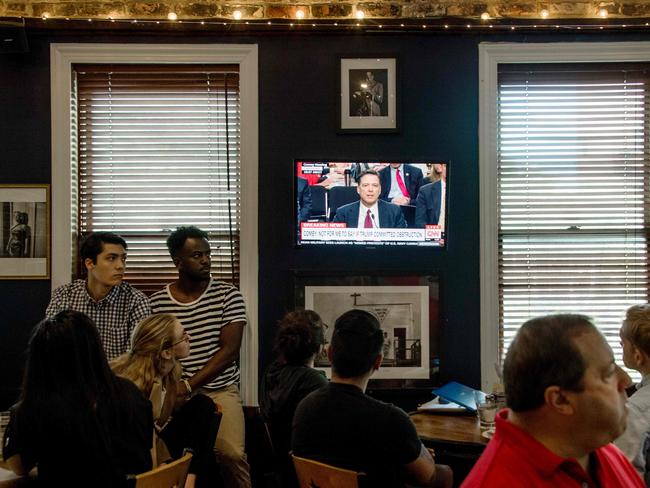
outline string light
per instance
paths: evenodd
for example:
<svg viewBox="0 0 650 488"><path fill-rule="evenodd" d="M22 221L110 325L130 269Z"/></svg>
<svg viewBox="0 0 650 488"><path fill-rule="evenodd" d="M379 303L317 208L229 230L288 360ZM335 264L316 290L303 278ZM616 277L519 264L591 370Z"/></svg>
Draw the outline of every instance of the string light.
<svg viewBox="0 0 650 488"><path fill-rule="evenodd" d="M629 28L636 29L650 26L650 22L628 24L600 23L592 23L585 19L572 23L567 22L563 24L537 24L529 23L523 20L515 21L505 18L495 22L478 22L492 19L486 11L476 18L473 24L471 18L466 18L470 23L439 24L435 23L396 23L390 23L387 27L401 27L411 30L418 29L432 31L451 30L471 30L477 32L487 28L496 31L519 31L545 29L553 29L569 31L581 31L612 30ZM239 9L232 12L233 19L227 22L220 20L201 19L189 20L179 20L175 12L167 13L167 19L182 24L208 26L250 25L252 29L259 29L263 26L273 26L277 28L293 29L295 25L291 19L263 19L241 22L236 22L244 17L243 10ZM111 11L108 16L89 18L52 17L49 12L42 13L41 17L43 21L47 20L91 23L114 22L148 25L166 23L163 19L158 20L149 18L133 19L120 18L119 12ZM322 30L335 27L342 29L355 29L365 26L360 22L341 22L323 19L317 23L311 23L313 28ZM370 32L384 29L385 24L381 24L366 24L365 28ZM604 11L608 13L607 8L601 8L596 11L597 16L606 19ZM294 15L298 16L298 9Z"/></svg>

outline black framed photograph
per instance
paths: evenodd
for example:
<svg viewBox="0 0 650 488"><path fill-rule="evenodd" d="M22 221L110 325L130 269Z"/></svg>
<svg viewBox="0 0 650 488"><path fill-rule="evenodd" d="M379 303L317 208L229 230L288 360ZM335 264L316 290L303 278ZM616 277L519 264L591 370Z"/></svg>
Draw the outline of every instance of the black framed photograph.
<svg viewBox="0 0 650 488"><path fill-rule="evenodd" d="M320 315L326 327L325 340L330 342L333 331L333 326L338 316L351 309L365 310L377 316L384 334L384 344L382 366L373 376L373 382L379 381L384 384L420 386L436 383L439 364L441 319L440 308L439 278L434 275L419 276L331 273L326 275L308 271L294 274L295 307L314 310ZM314 365L329 377L331 373L331 366L324 352L316 358Z"/></svg>
<svg viewBox="0 0 650 488"><path fill-rule="evenodd" d="M340 87L340 132L397 132L398 128L397 117L397 58L390 58L366 57L362 58L341 58Z"/></svg>
<svg viewBox="0 0 650 488"><path fill-rule="evenodd" d="M50 275L50 185L0 185L0 279L49 279Z"/></svg>

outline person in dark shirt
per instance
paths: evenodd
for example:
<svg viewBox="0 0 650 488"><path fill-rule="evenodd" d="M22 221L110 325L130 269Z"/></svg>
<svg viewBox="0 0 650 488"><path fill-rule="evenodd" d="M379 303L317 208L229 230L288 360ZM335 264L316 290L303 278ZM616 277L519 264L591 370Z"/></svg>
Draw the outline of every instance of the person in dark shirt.
<svg viewBox="0 0 650 488"><path fill-rule="evenodd" d="M419 439L412 421L404 411L392 405L374 399L364 394L368 381L381 364L382 358L383 334L377 318L368 312L360 310L350 310L337 318L330 347L327 352L332 365L332 379L328 386L313 392L300 402L294 416L291 446L294 455L367 474L367 486L395 488L406 484L431 487L452 487L452 471L446 466L436 465L431 452L425 448Z"/></svg>
<svg viewBox="0 0 650 488"><path fill-rule="evenodd" d="M276 471L281 478L283 487L297 486L297 482L289 454L290 446L291 426L295 410L299 402L309 393L326 385L328 381L323 373L313 368L315 358L320 352L325 341L322 320L316 312L309 310L300 310L289 313L280 321L274 348L277 358L266 371L261 386L260 404L263 417L267 424L273 445Z"/></svg>
<svg viewBox="0 0 650 488"><path fill-rule="evenodd" d="M39 486L93 487L110 488L126 486L126 474L136 474L152 469L151 454L153 423L151 404L130 381L115 376L110 369L95 325L84 313L68 310L61 312L37 325L30 339L22 391L20 400L12 409L3 444L3 454L8 466L17 474L24 475L37 465Z"/></svg>

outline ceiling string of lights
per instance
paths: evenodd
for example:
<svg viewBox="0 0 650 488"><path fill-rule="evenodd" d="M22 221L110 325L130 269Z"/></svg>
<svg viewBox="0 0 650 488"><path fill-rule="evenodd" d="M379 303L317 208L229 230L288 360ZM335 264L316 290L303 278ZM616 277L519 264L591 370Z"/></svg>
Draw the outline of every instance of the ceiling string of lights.
<svg viewBox="0 0 650 488"><path fill-rule="evenodd" d="M177 13L170 11L166 19L135 19L108 15L104 18L54 17L46 12L41 16L41 21L95 22L99 23L130 24L145 26L183 24L189 26L197 26L231 28L235 27L242 28L259 29L264 27L286 29L358 29L380 31L447 30L507 30L511 31L536 29L543 30L595 30L644 29L650 27L650 23L643 19L625 19L607 20L610 14L607 8L594 9L595 15L593 19L552 19L548 9L541 9L536 19L493 18L487 11L482 13L479 18L473 19L467 18L383 19L367 19L365 12L357 7L354 12L354 19L332 20L309 20L304 9L298 7L294 12L294 18L288 19L284 18L259 20L245 19L242 10L233 10L231 18L213 19L181 19Z"/></svg>

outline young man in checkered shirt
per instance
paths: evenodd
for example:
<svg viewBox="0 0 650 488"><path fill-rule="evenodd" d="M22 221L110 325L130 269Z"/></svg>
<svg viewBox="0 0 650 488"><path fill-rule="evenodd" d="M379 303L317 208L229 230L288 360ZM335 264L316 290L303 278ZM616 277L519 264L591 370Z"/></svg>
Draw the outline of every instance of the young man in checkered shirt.
<svg viewBox="0 0 650 488"><path fill-rule="evenodd" d="M132 330L139 321L152 313L148 298L123 280L126 265L127 245L123 238L110 232L95 232L86 238L80 247L80 258L87 272L87 277L59 287L54 291L46 312L46 317L51 318L61 311L69 309L84 313L94 321L97 326L107 358L112 359L127 351Z"/></svg>

